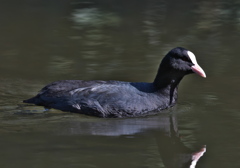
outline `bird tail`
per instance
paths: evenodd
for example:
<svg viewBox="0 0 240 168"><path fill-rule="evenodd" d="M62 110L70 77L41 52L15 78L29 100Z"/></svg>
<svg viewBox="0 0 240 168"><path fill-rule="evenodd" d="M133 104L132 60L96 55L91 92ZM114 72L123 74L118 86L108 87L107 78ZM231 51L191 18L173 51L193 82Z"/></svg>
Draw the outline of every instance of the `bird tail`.
<svg viewBox="0 0 240 168"><path fill-rule="evenodd" d="M23 103L38 104L39 104L39 100L38 96L36 96L29 99L25 100L23 100Z"/></svg>

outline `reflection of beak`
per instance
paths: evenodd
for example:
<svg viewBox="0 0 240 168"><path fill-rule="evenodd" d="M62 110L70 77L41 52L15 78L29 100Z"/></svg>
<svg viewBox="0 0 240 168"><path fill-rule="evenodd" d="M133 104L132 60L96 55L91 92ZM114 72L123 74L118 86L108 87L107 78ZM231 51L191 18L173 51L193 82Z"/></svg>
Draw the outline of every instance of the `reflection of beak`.
<svg viewBox="0 0 240 168"><path fill-rule="evenodd" d="M202 77L206 78L206 75L203 69L197 64L196 64L191 67L191 68L193 72L201 76Z"/></svg>
<svg viewBox="0 0 240 168"><path fill-rule="evenodd" d="M198 161L203 155L206 151L206 145L204 145L201 149L201 150L197 152L192 155L192 162L190 166L190 168L195 168L196 164Z"/></svg>

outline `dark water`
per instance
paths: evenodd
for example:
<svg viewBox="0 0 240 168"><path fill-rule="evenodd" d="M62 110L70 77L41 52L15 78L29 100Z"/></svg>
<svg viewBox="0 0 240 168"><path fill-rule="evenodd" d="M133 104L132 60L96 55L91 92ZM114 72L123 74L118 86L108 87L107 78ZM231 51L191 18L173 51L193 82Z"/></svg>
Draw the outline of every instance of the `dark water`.
<svg viewBox="0 0 240 168"><path fill-rule="evenodd" d="M0 8L0 130L0 168L22 168L29 167L40 168L65 167L90 168L123 168L164 168L190 167L185 165L192 158L192 154L206 147L206 152L198 161L196 168L240 168L240 139L239 68L240 54L239 50L240 34L240 4L238 0L226 1L187 1L141 0L89 0L85 1L77 0L72 1L56 0L2 0ZM162 114L147 117L124 119L102 119L81 115L52 110L46 112L42 107L24 107L21 101L32 96L45 85L52 81L64 79L83 79L88 80L95 79L152 82L160 61L167 51L178 46L186 47L196 54L199 63L208 75L206 79L193 75L188 76L180 83L178 105Z"/></svg>

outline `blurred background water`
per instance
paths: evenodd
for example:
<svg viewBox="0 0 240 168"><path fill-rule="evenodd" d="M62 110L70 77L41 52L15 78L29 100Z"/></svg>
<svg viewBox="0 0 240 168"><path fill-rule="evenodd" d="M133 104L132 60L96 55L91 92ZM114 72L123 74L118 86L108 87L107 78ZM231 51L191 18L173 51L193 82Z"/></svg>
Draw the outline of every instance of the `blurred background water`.
<svg viewBox="0 0 240 168"><path fill-rule="evenodd" d="M207 151L197 164L197 168L214 167L212 168L240 167L240 135L239 72L240 12L240 2L236 0L203 1L149 0L55 0L2 0L0 7L0 133L0 168L28 167L41 168L59 167L84 168L102 167L107 168L117 167L134 168L163 168L188 167L187 163L195 152L206 146ZM142 81L151 82L154 78L161 59L171 49L178 46L182 46L192 51L196 56L199 63L207 75L206 80L195 75L190 75L184 78L179 87L179 101L177 106L166 111L167 113L148 117L125 119L101 119L82 115L63 112L53 109L47 112L41 107L32 106L26 107L20 101L34 95L44 86L53 81L65 79Z"/></svg>

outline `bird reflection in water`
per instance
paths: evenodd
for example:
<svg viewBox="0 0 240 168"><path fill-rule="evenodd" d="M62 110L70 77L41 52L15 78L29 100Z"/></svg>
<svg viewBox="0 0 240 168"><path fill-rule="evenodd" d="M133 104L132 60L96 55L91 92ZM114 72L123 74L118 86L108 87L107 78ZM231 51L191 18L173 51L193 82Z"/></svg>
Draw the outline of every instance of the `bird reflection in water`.
<svg viewBox="0 0 240 168"><path fill-rule="evenodd" d="M178 133L178 129L177 125L176 118L170 115L169 120L169 125L170 129L168 131L170 132L162 132L156 135L157 143L158 141L159 152L161 155L163 162L166 167L167 168L195 168L196 165L198 161L203 155L206 151L206 147L205 145L199 150L194 152L189 148L185 146L183 142L182 143Z"/></svg>
<svg viewBox="0 0 240 168"><path fill-rule="evenodd" d="M65 131L60 133L66 134L87 135L115 137L122 136L134 137L140 134L149 134L153 135L156 140L158 149L161 159L163 163L166 168L195 168L198 161L203 155L206 151L206 146L202 146L200 150L194 151L185 145L184 144L179 137L177 121L175 115L171 114L162 114L160 115L151 116L145 117L136 118L118 119L108 119L104 120L98 119L94 120L90 119L79 122L80 121L70 121L71 129L66 129L65 126Z"/></svg>

